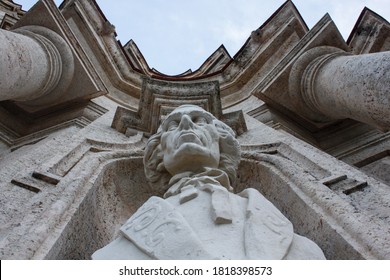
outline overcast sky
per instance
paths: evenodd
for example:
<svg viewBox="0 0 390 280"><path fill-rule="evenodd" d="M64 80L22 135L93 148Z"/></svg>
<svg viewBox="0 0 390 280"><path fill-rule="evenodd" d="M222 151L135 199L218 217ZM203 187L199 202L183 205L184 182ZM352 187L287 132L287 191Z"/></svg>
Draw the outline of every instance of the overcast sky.
<svg viewBox="0 0 390 280"><path fill-rule="evenodd" d="M222 43L233 57L252 32L260 26L283 4L286 0L96 0L109 21L115 25L119 40L124 44L131 39L135 41L150 66L166 74L179 74L189 69L196 70ZM345 39L347 39L362 10L366 6L390 22L390 0L294 0L295 4L309 28L313 27L325 14L329 13ZM37 1L33 0L14 0L14 2L21 4L26 11ZM63 0L56 0L56 5L60 4Z"/></svg>

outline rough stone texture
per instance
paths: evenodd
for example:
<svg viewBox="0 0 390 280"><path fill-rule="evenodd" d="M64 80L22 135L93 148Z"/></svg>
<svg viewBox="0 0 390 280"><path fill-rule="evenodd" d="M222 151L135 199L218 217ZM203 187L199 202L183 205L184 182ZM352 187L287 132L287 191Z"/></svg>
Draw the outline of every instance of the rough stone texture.
<svg viewBox="0 0 390 280"><path fill-rule="evenodd" d="M60 53L54 44L44 36L31 32L28 28L16 30L12 32L1 30L0 37L0 51L5 54L0 62L1 67L0 69L1 73L0 90L1 93L0 100L17 100L21 101L32 100L51 92L58 84L60 79L66 79L65 84L70 82L69 74L65 73L62 75L63 62ZM41 28L35 28L44 33L48 34L57 39L59 44L66 44L57 34L47 29ZM66 62L68 71L73 75L73 59L69 48L65 51L72 58Z"/></svg>
<svg viewBox="0 0 390 280"><path fill-rule="evenodd" d="M331 119L344 119L348 118L353 119L376 126L384 130L390 130L390 91L389 87L390 73L390 52L384 52L354 56L348 55L346 56L339 52L332 54L322 56L313 61L305 71L303 96L305 104L318 114L318 111L325 115Z"/></svg>
<svg viewBox="0 0 390 280"><path fill-rule="evenodd" d="M377 52L386 51L390 50L390 40L389 36L390 32L390 27L387 21L385 20L379 15L367 8L364 8L355 25L347 41L347 42L352 49L352 52L356 54L372 53Z"/></svg>
<svg viewBox="0 0 390 280"><path fill-rule="evenodd" d="M301 77L308 64L296 64L303 54L319 48L336 48L352 55L335 58L334 64L355 64L339 83L334 83L326 67L332 67L332 61L316 74L317 90L325 91L350 81L355 81L354 90L363 97L355 66L364 61L358 72L374 74L365 66L375 62L371 58L386 56L385 51L389 51L389 23L371 11L364 9L348 41L344 42L331 18L327 14L312 29L308 29L292 1L287 1L259 29L255 30L238 54L229 60L222 50L218 50L200 71L172 77L151 70L141 61L137 61L143 73L133 67L136 63L115 38L115 31L93 0L66 0L58 9L51 0L43 0L13 25L14 29L32 25L51 29L63 39L71 49L75 64L75 74L68 88L59 83L56 90L33 101L18 102L7 100L0 102L0 259L89 259L93 252L114 240L117 236L121 225L152 195L163 195L148 187L144 173L142 159L147 138L146 130L134 127L122 133L111 127L118 107L123 108L133 116L137 116L144 98L142 89L145 76L156 84L163 83L177 90L188 86L187 91L191 93L191 84L208 83L218 85L220 98L216 98L222 116L231 114L232 119L245 119L247 130L238 137L242 150L242 158L237 172L238 178L233 186L237 193L248 187L256 188L291 221L296 232L316 242L323 251L327 259L390 259L390 193L389 168L390 134L379 130L364 118L315 121L296 109L301 97ZM373 86L380 86L382 101L388 100L388 78ZM209 68L208 63L219 56L223 56L224 67ZM163 101L173 109L177 104L177 95ZM161 116L157 109L156 115L146 117L158 124ZM383 106L380 115L389 116L389 106ZM378 114L374 103L365 112ZM13 49L2 54L1 61L5 59L4 55L15 55ZM346 106L357 100L345 97ZM350 92L352 88L347 86L339 92ZM241 116L234 115L235 111L242 111ZM390 73L383 67L383 75ZM360 101L353 107L363 106ZM137 52L133 45L131 53ZM211 71L207 76L203 70ZM367 82L374 83L371 77ZM350 115L337 115L343 118ZM11 33L17 37L22 34Z"/></svg>
<svg viewBox="0 0 390 280"><path fill-rule="evenodd" d="M61 68L61 76L56 87L41 98L26 101L22 100L16 103L20 110L39 115L46 111L50 111L54 108L69 106L69 103L79 103L92 98L104 94L106 90L95 68L90 62L84 51L80 46L74 34L57 8L52 0L41 0L35 5L13 26L13 30L31 30L35 36L40 35L44 37L58 51L61 58L61 65L56 66ZM50 32L46 32L49 28ZM48 79L52 78L49 75Z"/></svg>

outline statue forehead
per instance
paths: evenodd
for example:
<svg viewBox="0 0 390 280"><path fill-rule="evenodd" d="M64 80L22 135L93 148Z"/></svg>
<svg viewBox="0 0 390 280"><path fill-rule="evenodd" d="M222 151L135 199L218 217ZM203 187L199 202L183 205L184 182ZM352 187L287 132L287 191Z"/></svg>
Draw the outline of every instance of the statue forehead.
<svg viewBox="0 0 390 280"><path fill-rule="evenodd" d="M212 119L216 119L213 115L206 111L202 108L194 105L183 105L175 109L170 113L167 116L163 122L163 123L169 120L175 119L177 118L181 118L182 115L199 116L203 116Z"/></svg>
<svg viewBox="0 0 390 280"><path fill-rule="evenodd" d="M169 112L168 116L170 115L179 113L186 114L193 112L204 113L204 114L211 115L211 114L202 108L198 106L194 105L183 105L176 108L170 113Z"/></svg>

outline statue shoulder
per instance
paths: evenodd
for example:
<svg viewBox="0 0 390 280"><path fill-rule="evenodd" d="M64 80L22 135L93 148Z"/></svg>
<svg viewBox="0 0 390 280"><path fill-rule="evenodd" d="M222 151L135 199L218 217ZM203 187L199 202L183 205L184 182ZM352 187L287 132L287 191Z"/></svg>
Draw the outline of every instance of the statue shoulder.
<svg viewBox="0 0 390 280"><path fill-rule="evenodd" d="M324 260L326 259L324 254L320 248L316 243L309 239L305 237L301 236L297 234L294 234L294 238L292 243L289 249L288 253L285 258L287 260Z"/></svg>
<svg viewBox="0 0 390 280"><path fill-rule="evenodd" d="M239 195L248 199L248 204L246 212L246 222L245 229L246 249L249 259L283 259L287 254L290 246L294 237L293 226L291 222L269 201L255 189L249 188L239 194ZM267 239L267 243L263 241Z"/></svg>
<svg viewBox="0 0 390 280"><path fill-rule="evenodd" d="M275 206L257 190L252 188L248 188L237 195L244 197L248 199L248 205L247 210L249 214L261 211L263 217L266 212L269 220L271 217L275 222L278 221L286 226L291 227L292 231L292 225L288 219L281 213L279 209Z"/></svg>

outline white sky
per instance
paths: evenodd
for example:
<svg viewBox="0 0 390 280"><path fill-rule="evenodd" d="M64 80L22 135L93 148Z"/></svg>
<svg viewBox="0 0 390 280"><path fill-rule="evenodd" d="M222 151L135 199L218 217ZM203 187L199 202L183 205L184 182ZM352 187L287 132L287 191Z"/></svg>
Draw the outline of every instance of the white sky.
<svg viewBox="0 0 390 280"><path fill-rule="evenodd" d="M253 31L263 24L286 0L96 0L109 21L115 25L119 40L124 44L129 40L133 39L143 54L149 65L166 74L179 74L189 69L195 70L223 43L231 56L235 55ZM390 22L390 0L294 0L295 4L309 28L313 27L325 14L329 13L345 39L347 39L362 10L366 6ZM13 0L15 2L23 5L23 9L28 10L37 0ZM55 0L56 4L60 4L63 0Z"/></svg>

